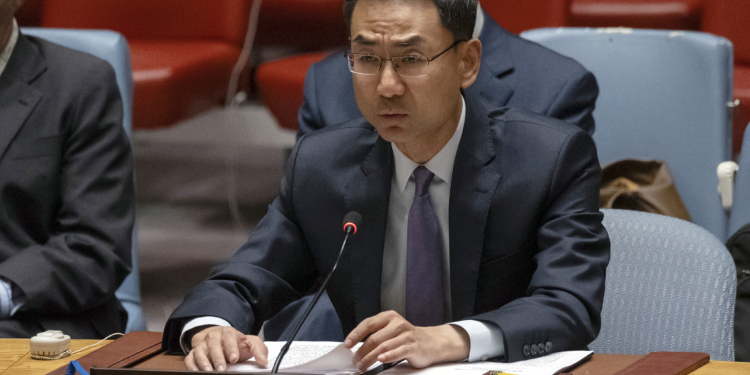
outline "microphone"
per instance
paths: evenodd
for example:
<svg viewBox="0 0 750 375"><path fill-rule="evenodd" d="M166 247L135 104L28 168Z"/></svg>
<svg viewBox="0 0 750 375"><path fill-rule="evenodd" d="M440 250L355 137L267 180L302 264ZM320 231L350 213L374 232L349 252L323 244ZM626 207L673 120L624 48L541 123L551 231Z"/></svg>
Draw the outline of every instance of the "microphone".
<svg viewBox="0 0 750 375"><path fill-rule="evenodd" d="M326 287L328 282L338 265L346 245L349 236L356 233L358 228L362 225L362 217L357 211L351 211L344 216L343 223L343 229L346 234L336 261L332 269L327 276L295 328L291 336L284 346L281 349L272 369L272 374L278 374L278 369L284 357L302 326L313 308L316 304Z"/></svg>
<svg viewBox="0 0 750 375"><path fill-rule="evenodd" d="M362 218L360 214L355 211L351 211L344 217L343 222L343 227L344 231L348 234L354 234L357 232L358 226L361 226L362 222Z"/></svg>

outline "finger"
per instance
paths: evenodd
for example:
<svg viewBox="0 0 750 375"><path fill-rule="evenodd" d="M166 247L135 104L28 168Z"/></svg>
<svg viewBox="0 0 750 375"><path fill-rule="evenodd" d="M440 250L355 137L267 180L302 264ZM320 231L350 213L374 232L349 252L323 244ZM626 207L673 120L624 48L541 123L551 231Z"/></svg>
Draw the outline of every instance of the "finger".
<svg viewBox="0 0 750 375"><path fill-rule="evenodd" d="M405 352L398 349L406 347L409 341L404 334L390 339L380 344L366 355L357 363L357 367L362 371L364 371L377 361L380 360L380 356L385 353L396 351L396 354ZM386 363L405 358L406 356L394 359L385 361L380 362Z"/></svg>
<svg viewBox="0 0 750 375"><path fill-rule="evenodd" d="M392 339L413 328L409 323L398 315L391 317L387 325L372 334L365 340L363 345L358 349L354 356L355 363L362 360L365 357L371 354L377 348L384 343Z"/></svg>
<svg viewBox="0 0 750 375"><path fill-rule="evenodd" d="M389 320L394 317L390 314L391 312L384 312L364 320L354 329L350 333L344 341L344 346L349 349L366 337L370 333L378 331L388 324ZM397 316L399 314L392 313Z"/></svg>
<svg viewBox="0 0 750 375"><path fill-rule="evenodd" d="M186 367L189 371L199 371L199 368L196 363L194 359L194 350L190 350L192 351L186 356L184 360Z"/></svg>
<svg viewBox="0 0 750 375"><path fill-rule="evenodd" d="M377 356L377 361L384 363L389 363L399 361L407 358L413 355L413 346L408 344L404 344L402 345L398 345L394 348L389 347Z"/></svg>
<svg viewBox="0 0 750 375"><path fill-rule="evenodd" d="M248 336L245 342L250 345L250 350L258 363L264 366L268 366L268 351L267 347L264 343L259 337L255 336Z"/></svg>
<svg viewBox="0 0 750 375"><path fill-rule="evenodd" d="M217 371L225 371L226 367L226 362L223 345L222 337L224 336L223 331L210 334L209 335L207 340L208 344L208 356L214 367Z"/></svg>
<svg viewBox="0 0 750 375"><path fill-rule="evenodd" d="M239 358L238 362L240 362L248 360L254 357L254 355L252 351L252 344L247 341L247 338L243 338L243 340L239 345Z"/></svg>
<svg viewBox="0 0 750 375"><path fill-rule="evenodd" d="M367 337L370 334L378 329L377 327L382 324L387 324L382 321L381 313L375 316L368 318L364 320L352 330L345 340L344 345L345 347L350 348Z"/></svg>
<svg viewBox="0 0 750 375"><path fill-rule="evenodd" d="M191 351L194 357L195 363L199 370L208 371L212 371L213 369L212 365L208 358L205 345L200 345L196 348Z"/></svg>
<svg viewBox="0 0 750 375"><path fill-rule="evenodd" d="M364 342L354 354L353 361L356 363L360 362L363 358L371 353L375 349L383 342L392 338L393 338L390 334L391 330L388 330L387 325L386 327L376 332L369 334L364 340Z"/></svg>
<svg viewBox="0 0 750 375"><path fill-rule="evenodd" d="M240 355L240 351L239 346L244 340L244 335L238 333L233 331L224 332L224 333L221 339L224 350L224 355L226 359L229 363L236 363L239 359Z"/></svg>
<svg viewBox="0 0 750 375"><path fill-rule="evenodd" d="M362 340L367 334L365 331L367 326L366 325L369 320L365 319L350 332L347 336L344 341L344 345L347 349L351 349L355 344Z"/></svg>

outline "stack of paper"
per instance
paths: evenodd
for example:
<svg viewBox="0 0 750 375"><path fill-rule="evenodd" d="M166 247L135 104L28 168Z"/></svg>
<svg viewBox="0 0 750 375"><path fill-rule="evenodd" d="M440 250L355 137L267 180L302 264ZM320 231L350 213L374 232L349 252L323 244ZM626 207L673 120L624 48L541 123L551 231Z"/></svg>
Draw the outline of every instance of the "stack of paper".
<svg viewBox="0 0 750 375"><path fill-rule="evenodd" d="M569 351L555 353L539 358L511 363L489 362L477 362L471 363L465 362L436 365L423 369L416 369L405 363L400 364L389 370L383 372L383 374L394 375L443 375L447 374L454 375L481 375L491 371L503 372L503 374L524 375L551 375L556 374L574 366L588 358L594 353L591 351Z"/></svg>
<svg viewBox="0 0 750 375"><path fill-rule="evenodd" d="M382 373L386 375L442 375L446 374L455 375L481 375L491 371L500 371L504 373L516 375L551 375L556 374L577 364L590 357L594 353L590 351L569 351L556 353L530 360L511 363L487 362L480 362L470 363L466 362L435 365L424 369L414 369L406 361ZM352 361L354 352L360 347L361 343L350 349L346 349L342 343L332 342L294 342L284 358L280 367L279 373L288 373L292 372L316 374L360 374ZM229 371L256 373L261 372L269 372L285 342L266 342L269 351L268 366L263 367L253 360L227 366ZM370 369L380 366L381 362L376 362Z"/></svg>
<svg viewBox="0 0 750 375"><path fill-rule="evenodd" d="M317 374L356 374L360 373L353 363L353 354L360 347L361 343L350 349L346 349L341 342L293 342L289 350L283 359L278 372L293 372ZM252 359L245 362L228 365L227 371L246 372L269 372L273 366L279 353L285 342L265 342L268 348L268 367L263 367ZM376 362L371 368L379 366L381 362Z"/></svg>

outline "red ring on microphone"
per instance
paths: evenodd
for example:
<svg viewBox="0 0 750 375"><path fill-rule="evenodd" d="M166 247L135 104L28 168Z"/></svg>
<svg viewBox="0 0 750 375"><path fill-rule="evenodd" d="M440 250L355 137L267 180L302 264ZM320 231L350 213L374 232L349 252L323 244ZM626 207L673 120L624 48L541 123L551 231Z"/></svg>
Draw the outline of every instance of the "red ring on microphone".
<svg viewBox="0 0 750 375"><path fill-rule="evenodd" d="M351 222L348 222L344 224L344 231L348 230L347 229L347 227L352 226L354 229L355 230L351 233L354 234L357 232L357 228L356 224L355 224Z"/></svg>

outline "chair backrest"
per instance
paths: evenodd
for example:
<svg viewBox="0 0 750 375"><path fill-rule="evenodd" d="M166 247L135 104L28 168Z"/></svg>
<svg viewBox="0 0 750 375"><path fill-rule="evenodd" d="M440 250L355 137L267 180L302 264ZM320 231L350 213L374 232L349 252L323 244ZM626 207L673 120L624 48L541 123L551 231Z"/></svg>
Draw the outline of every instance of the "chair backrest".
<svg viewBox="0 0 750 375"><path fill-rule="evenodd" d="M596 122L595 139L600 161L604 165L621 159L630 158L666 161L674 178L676 186L694 222L708 230L721 239L726 239L727 219L717 193L718 178L715 171L719 163L731 157L731 109L727 104L732 99L732 44L727 39L700 32L674 32L658 30L562 28L558 29L541 29L524 32L522 36L577 60L596 76L600 89L600 94L593 114Z"/></svg>
<svg viewBox="0 0 750 375"><path fill-rule="evenodd" d="M243 45L246 34L251 1L247 0L137 0L115 1L89 0L45 0L42 18L42 27L86 29L105 29L117 31L130 40L134 39L161 40L199 39L210 40L224 40L239 47Z"/></svg>
<svg viewBox="0 0 750 375"><path fill-rule="evenodd" d="M39 37L70 48L91 54L107 61L113 66L123 103L124 114L123 119L123 125L129 137L131 136L132 120L133 87L132 72L127 42L122 35L112 31L96 30L77 30L34 28L22 28L23 34ZM140 305L141 299L140 295L139 272L135 229L133 233L132 258L132 268L131 272L117 291L116 295L128 312L127 332L146 329L145 323Z"/></svg>
<svg viewBox="0 0 750 375"><path fill-rule="evenodd" d="M507 30L517 33L527 30L544 27L554 27L567 26L569 12L570 0L536 0L532 1L526 0L486 0L480 2L482 8L500 25Z"/></svg>
<svg viewBox="0 0 750 375"><path fill-rule="evenodd" d="M700 25L702 0L572 0L570 7L570 25L586 27L629 27L676 30L698 30Z"/></svg>
<svg viewBox="0 0 750 375"><path fill-rule="evenodd" d="M601 332L596 340L588 346L597 353L644 354L654 351L685 351L709 353L712 360L734 361L734 310L736 291L736 272L732 258L723 243L706 230L686 221L660 215L626 210L603 210L604 223L611 241L611 259L607 270Z"/></svg>
<svg viewBox="0 0 750 375"><path fill-rule="evenodd" d="M739 159L739 169L737 173L735 185L733 190L734 194L729 227L729 236L735 233L744 225L750 223L750 123L745 130L742 146Z"/></svg>
<svg viewBox="0 0 750 375"><path fill-rule="evenodd" d="M303 51L317 51L334 47L340 47L349 46L348 36L349 32L343 14L343 0L264 0L260 9L257 32L255 40L255 45L271 45L292 47Z"/></svg>

